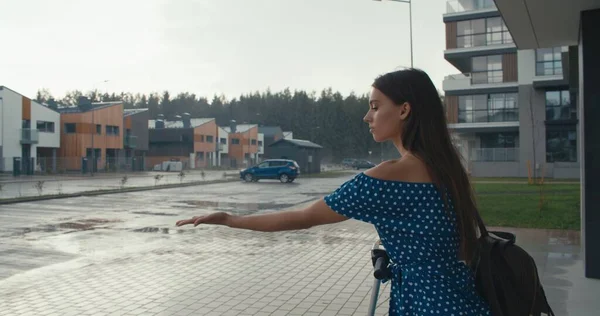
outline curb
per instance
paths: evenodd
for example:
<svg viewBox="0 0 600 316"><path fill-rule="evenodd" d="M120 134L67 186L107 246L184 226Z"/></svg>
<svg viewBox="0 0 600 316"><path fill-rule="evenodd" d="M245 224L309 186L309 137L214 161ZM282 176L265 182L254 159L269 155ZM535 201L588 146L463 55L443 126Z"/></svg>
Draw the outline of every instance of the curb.
<svg viewBox="0 0 600 316"><path fill-rule="evenodd" d="M0 199L0 205L21 203L26 202L30 202L77 197L105 195L110 194L122 193L137 192L155 190L183 187L214 184L220 183L237 182L241 179L227 179L225 180L193 181L195 182L173 184L168 184L152 186L135 187L120 189L112 189L93 191L87 191L75 193L55 195L34 196L14 198Z"/></svg>

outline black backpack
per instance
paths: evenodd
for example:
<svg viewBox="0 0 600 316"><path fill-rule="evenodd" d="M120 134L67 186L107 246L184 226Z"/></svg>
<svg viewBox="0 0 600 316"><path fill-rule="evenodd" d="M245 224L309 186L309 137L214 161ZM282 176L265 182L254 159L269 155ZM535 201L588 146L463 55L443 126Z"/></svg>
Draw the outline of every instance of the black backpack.
<svg viewBox="0 0 600 316"><path fill-rule="evenodd" d="M555 315L549 305L540 281L536 265L532 257L524 250L515 244L516 236L508 232L490 231L488 232L479 214L476 214L481 236L478 240L471 266L475 274L476 287L479 293L487 302L493 316L528 316Z"/></svg>

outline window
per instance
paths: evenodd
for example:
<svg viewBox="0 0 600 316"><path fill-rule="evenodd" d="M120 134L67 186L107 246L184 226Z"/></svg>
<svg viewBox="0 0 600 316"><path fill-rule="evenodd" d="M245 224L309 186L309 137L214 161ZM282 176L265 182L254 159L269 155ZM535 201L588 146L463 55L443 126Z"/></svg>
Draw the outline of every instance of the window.
<svg viewBox="0 0 600 316"><path fill-rule="evenodd" d="M232 138L231 140L231 144L233 145L237 145L240 144L240 140L237 138Z"/></svg>
<svg viewBox="0 0 600 316"><path fill-rule="evenodd" d="M502 55L494 55L490 56L481 56L472 58L472 77L471 79L473 84L477 84L496 83L503 81Z"/></svg>
<svg viewBox="0 0 600 316"><path fill-rule="evenodd" d="M493 18L469 20L465 21L459 21L457 24L457 47L462 48L513 43L513 40L503 20L499 17L493 17Z"/></svg>
<svg viewBox="0 0 600 316"><path fill-rule="evenodd" d="M97 124L96 127L96 134L101 135L102 126L99 124Z"/></svg>
<svg viewBox="0 0 600 316"><path fill-rule="evenodd" d="M258 146L263 146L263 142L262 141L258 141Z"/></svg>
<svg viewBox="0 0 600 316"><path fill-rule="evenodd" d="M519 148L519 136L518 132L500 132L498 133L484 133L478 134L481 143L480 148Z"/></svg>
<svg viewBox="0 0 600 316"><path fill-rule="evenodd" d="M506 94L472 95L459 96L458 123L464 123L500 122L519 121L517 95L516 93L504 93Z"/></svg>
<svg viewBox="0 0 600 316"><path fill-rule="evenodd" d="M197 152L196 157L197 155L197 159L203 161L205 157L204 152Z"/></svg>
<svg viewBox="0 0 600 316"><path fill-rule="evenodd" d="M570 92L567 90L563 90L561 91L546 91L545 95L546 103L546 120L550 121L557 120L572 120L577 118L576 102L572 102Z"/></svg>
<svg viewBox="0 0 600 316"><path fill-rule="evenodd" d="M269 162L264 162L260 164L259 163L258 168L262 169L267 168L269 168Z"/></svg>
<svg viewBox="0 0 600 316"><path fill-rule="evenodd" d="M553 75L558 75L562 74L562 47L556 47L554 48L545 48L536 50L536 75L540 76Z"/></svg>
<svg viewBox="0 0 600 316"><path fill-rule="evenodd" d="M214 137L210 135L207 135L206 138L206 142L211 143L215 142L214 141Z"/></svg>
<svg viewBox="0 0 600 316"><path fill-rule="evenodd" d="M69 134L76 133L76 124L74 123L65 123L65 133Z"/></svg>
<svg viewBox="0 0 600 316"><path fill-rule="evenodd" d="M550 129L546 129L546 162L577 162L577 136L575 128L571 127L572 128L558 130Z"/></svg>
<svg viewBox="0 0 600 316"><path fill-rule="evenodd" d="M54 122L41 121L37 121L37 129L39 132L54 133L55 131L55 127Z"/></svg>
<svg viewBox="0 0 600 316"><path fill-rule="evenodd" d="M117 126L106 125L106 135L111 136L118 136L119 134L119 127Z"/></svg>
<svg viewBox="0 0 600 316"><path fill-rule="evenodd" d="M257 140L256 139L252 139L251 141L251 145L256 145L257 144Z"/></svg>
<svg viewBox="0 0 600 316"><path fill-rule="evenodd" d="M225 144L223 145L227 144L227 139L225 138L220 138L220 140L221 144Z"/></svg>
<svg viewBox="0 0 600 316"><path fill-rule="evenodd" d="M200 142L204 142L205 140L205 136L204 135L200 135Z"/></svg>

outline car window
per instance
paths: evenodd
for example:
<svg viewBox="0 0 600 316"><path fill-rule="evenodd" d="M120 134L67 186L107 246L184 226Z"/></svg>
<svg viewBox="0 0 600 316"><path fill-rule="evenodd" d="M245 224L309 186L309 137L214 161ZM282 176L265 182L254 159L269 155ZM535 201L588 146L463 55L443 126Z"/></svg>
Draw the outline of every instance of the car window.
<svg viewBox="0 0 600 316"><path fill-rule="evenodd" d="M265 162L260 164L259 163L258 168L267 168L269 167L269 163L268 162Z"/></svg>
<svg viewBox="0 0 600 316"><path fill-rule="evenodd" d="M279 161L274 161L270 162L270 165L273 167L277 167L285 165L285 162Z"/></svg>

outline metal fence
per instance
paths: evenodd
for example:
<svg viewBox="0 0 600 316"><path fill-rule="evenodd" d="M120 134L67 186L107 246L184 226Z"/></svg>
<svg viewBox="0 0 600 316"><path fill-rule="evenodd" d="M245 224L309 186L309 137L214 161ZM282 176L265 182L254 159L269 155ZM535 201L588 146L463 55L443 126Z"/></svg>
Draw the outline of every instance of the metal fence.
<svg viewBox="0 0 600 316"><path fill-rule="evenodd" d="M56 174L91 173L111 173L145 171L150 170L146 165L146 157L99 157L95 159L91 157L41 157L25 159L21 157L0 158L0 172L5 173L11 173L14 175L33 175Z"/></svg>

